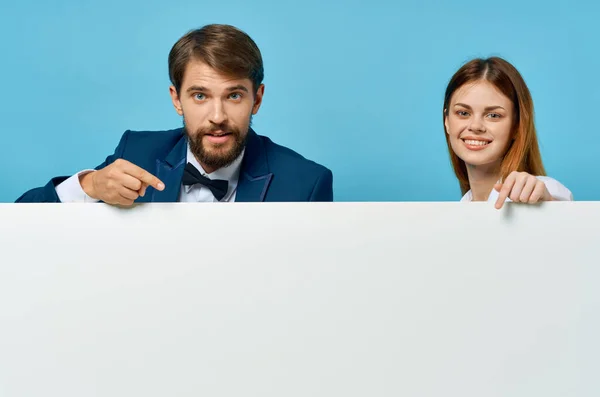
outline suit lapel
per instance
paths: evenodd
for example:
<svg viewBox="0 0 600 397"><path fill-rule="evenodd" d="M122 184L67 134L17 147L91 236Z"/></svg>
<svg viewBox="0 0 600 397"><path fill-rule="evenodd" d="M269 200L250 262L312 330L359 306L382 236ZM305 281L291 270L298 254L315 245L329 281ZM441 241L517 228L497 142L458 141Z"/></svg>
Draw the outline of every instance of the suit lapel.
<svg viewBox="0 0 600 397"><path fill-rule="evenodd" d="M264 201L270 183L273 177L273 173L269 172L267 158L263 143L258 135L250 128L248 135L244 158L242 162L235 201L238 202L260 202Z"/></svg>
<svg viewBox="0 0 600 397"><path fill-rule="evenodd" d="M165 158L164 160L156 159L156 176L166 185L163 191L152 189L152 193L151 202L177 202L179 197L182 177L186 162L187 146L187 139L183 134L173 148Z"/></svg>
<svg viewBox="0 0 600 397"><path fill-rule="evenodd" d="M269 171L267 158L263 143L258 135L251 128L248 133L248 138L244 158L242 162L236 195L235 202L263 202L274 174ZM187 146L187 138L183 134L164 160L157 159L155 174L165 185L165 189L161 192L152 188L151 202L178 202L182 177L186 162Z"/></svg>

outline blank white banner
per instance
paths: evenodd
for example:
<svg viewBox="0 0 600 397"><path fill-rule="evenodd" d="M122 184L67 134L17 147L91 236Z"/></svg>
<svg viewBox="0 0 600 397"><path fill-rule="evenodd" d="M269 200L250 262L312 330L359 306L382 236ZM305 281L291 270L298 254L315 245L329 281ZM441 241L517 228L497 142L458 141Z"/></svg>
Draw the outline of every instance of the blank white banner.
<svg viewBox="0 0 600 397"><path fill-rule="evenodd" d="M538 397L600 396L600 203L572 202L536 206L510 205L498 212L488 203L410 203L152 204L124 210L99 204L0 204L0 397L258 396L263 397L385 396Z"/></svg>

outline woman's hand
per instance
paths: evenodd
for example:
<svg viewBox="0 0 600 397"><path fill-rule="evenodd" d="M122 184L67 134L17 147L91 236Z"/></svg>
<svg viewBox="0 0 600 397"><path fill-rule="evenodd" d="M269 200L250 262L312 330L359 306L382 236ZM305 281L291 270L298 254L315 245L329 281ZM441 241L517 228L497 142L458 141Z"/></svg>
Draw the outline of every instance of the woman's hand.
<svg viewBox="0 0 600 397"><path fill-rule="evenodd" d="M506 198L510 198L513 202L534 204L543 201L552 201L553 199L543 182L532 175L525 172L518 172L514 171L501 183L497 183L493 188L499 192L499 196L494 207L498 209L502 208Z"/></svg>

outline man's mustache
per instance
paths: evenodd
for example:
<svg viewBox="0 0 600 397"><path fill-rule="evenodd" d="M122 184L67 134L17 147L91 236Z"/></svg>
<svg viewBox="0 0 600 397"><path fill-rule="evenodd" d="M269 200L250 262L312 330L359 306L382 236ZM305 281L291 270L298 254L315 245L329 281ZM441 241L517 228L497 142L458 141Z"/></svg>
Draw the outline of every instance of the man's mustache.
<svg viewBox="0 0 600 397"><path fill-rule="evenodd" d="M214 124L209 127L205 127L197 129L197 134L201 136L202 135L219 133L239 135L239 131L235 128L231 127L228 123L223 123L219 124Z"/></svg>

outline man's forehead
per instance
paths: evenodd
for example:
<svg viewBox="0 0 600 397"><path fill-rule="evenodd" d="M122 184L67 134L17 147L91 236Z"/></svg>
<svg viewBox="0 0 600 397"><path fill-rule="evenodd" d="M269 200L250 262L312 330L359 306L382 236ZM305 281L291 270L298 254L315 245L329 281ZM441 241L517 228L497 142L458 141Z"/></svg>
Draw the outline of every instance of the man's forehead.
<svg viewBox="0 0 600 397"><path fill-rule="evenodd" d="M203 62L196 60L191 60L186 67L183 84L185 86L199 85L208 86L208 85L215 86L220 86L243 85L249 88L251 87L252 83L248 78L236 76L224 73L213 68Z"/></svg>

